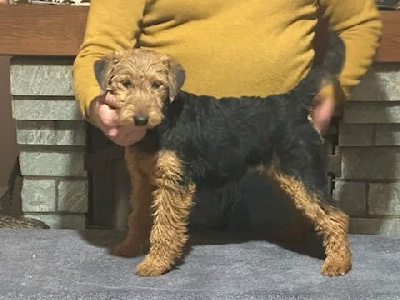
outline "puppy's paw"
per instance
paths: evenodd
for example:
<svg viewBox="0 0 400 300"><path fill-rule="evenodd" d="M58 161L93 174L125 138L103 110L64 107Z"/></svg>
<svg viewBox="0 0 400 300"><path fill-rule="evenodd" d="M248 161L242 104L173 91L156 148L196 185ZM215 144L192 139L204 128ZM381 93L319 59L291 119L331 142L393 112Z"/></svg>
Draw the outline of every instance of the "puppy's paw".
<svg viewBox="0 0 400 300"><path fill-rule="evenodd" d="M117 245L111 250L111 254L114 255L124 257L134 257L139 256L145 254L148 248L146 245L130 240L126 239Z"/></svg>
<svg viewBox="0 0 400 300"><path fill-rule="evenodd" d="M351 267L351 263L349 258L341 258L337 256L333 258L331 258L328 256L325 260L325 261L321 269L321 274L327 276L341 276L346 274L350 271Z"/></svg>
<svg viewBox="0 0 400 300"><path fill-rule="evenodd" d="M136 274L140 276L159 276L165 273L171 269L172 264L168 262L162 262L158 260L149 258L150 257L146 257L136 268Z"/></svg>

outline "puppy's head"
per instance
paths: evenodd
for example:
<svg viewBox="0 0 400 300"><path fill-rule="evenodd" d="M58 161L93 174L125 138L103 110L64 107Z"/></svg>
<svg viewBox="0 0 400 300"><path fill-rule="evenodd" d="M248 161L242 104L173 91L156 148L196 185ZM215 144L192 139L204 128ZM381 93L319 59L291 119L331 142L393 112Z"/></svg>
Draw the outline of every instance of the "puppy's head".
<svg viewBox="0 0 400 300"><path fill-rule="evenodd" d="M121 124L134 124L138 126L145 126L151 129L161 123L163 117L162 110L163 106L173 101L183 84L185 79L185 73L183 67L175 60L171 56L160 54L154 51L138 49L122 50L109 55L95 63L95 75L103 93L109 91L115 95L116 99L116 109L118 110Z"/></svg>

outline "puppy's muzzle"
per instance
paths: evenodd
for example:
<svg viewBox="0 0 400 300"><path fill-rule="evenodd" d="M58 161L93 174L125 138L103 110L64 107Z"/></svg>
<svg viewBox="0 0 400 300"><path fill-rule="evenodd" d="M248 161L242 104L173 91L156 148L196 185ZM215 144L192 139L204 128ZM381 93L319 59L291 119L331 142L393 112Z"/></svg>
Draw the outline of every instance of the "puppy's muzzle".
<svg viewBox="0 0 400 300"><path fill-rule="evenodd" d="M138 114L133 117L134 123L137 126L144 126L148 124L149 118L147 115L143 114Z"/></svg>

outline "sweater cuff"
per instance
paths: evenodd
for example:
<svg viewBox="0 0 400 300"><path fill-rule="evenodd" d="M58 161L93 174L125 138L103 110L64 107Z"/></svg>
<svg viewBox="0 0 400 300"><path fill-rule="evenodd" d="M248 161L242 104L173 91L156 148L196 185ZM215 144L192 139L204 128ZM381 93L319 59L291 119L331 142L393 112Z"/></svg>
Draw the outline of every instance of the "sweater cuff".
<svg viewBox="0 0 400 300"><path fill-rule="evenodd" d="M100 95L100 92L98 87L94 86L93 87L89 87L83 90L80 94L76 94L75 96L80 108L80 110L85 119L88 119L90 116L89 111L90 113L90 105L93 100Z"/></svg>

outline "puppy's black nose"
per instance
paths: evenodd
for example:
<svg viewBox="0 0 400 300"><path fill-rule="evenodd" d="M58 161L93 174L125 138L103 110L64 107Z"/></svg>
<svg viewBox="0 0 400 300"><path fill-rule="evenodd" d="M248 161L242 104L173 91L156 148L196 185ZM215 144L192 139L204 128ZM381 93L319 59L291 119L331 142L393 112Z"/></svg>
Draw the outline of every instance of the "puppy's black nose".
<svg viewBox="0 0 400 300"><path fill-rule="evenodd" d="M139 114L134 116L134 121L135 125L139 126L143 126L147 125L149 118L147 115L141 114Z"/></svg>

